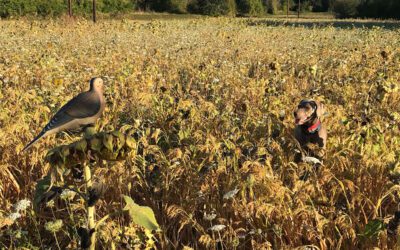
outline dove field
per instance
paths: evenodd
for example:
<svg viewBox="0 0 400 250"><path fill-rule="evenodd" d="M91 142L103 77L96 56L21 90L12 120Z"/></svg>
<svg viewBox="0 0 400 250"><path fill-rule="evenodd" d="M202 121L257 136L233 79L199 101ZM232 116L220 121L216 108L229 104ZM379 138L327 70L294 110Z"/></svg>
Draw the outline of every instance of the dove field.
<svg viewBox="0 0 400 250"><path fill-rule="evenodd" d="M126 249L127 245L140 248L154 244L160 249L288 249L309 245L322 249L337 249L394 248L397 243L396 233L388 229L400 202L400 34L399 23L384 24L378 21L351 21L334 24L310 25L311 19L290 23L260 19L203 18L163 20L101 20L95 25L85 20L0 20L0 248L22 249L42 249L57 245L62 249L77 249L80 241L75 229L84 223L84 204L79 196L74 196L75 202L55 202L46 215L34 214L31 206L11 217L14 204L23 199L33 200L36 182L51 168L44 160L47 152L55 146L70 143L81 138L79 134L61 133L43 138L24 153L19 152L38 134L60 107L73 97L89 88L89 80L93 77L103 77L106 107L96 129L104 131L130 127L140 134L141 147L125 160L105 162L92 172L105 183L107 190L96 206L97 219L121 206L121 195L130 195L138 204L152 207L162 231L154 234L155 243L146 237L145 231L121 217L109 219L97 230L98 246L104 249ZM323 120L328 130L326 157L322 167L305 181L298 180L306 171L312 171L309 163L295 164L294 157L297 147L292 131L294 127L293 112L300 99L313 98L324 102L327 113ZM48 228L56 224L58 230Z"/></svg>

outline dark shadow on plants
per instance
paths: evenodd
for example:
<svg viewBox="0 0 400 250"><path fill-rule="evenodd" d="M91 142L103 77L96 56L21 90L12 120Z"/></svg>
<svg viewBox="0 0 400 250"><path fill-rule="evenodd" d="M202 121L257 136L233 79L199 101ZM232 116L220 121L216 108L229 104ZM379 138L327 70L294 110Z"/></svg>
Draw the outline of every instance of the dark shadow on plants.
<svg viewBox="0 0 400 250"><path fill-rule="evenodd" d="M341 29L364 28L370 29L378 27L384 29L395 30L400 28L400 21L361 21L363 20L357 21L343 20L321 21L306 21L298 20L300 21L290 20L269 20L265 19L263 20L248 20L247 24L250 26L260 26L260 25L276 27L297 27L308 28L312 29L315 28L319 28L332 27Z"/></svg>

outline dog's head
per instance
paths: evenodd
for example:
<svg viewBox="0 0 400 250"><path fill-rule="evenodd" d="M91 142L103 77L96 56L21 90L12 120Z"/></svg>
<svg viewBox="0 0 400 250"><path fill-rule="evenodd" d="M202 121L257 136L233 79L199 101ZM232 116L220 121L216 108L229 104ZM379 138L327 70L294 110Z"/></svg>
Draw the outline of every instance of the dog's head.
<svg viewBox="0 0 400 250"><path fill-rule="evenodd" d="M305 99L301 101L297 107L294 112L295 124L298 125L302 125L309 121L313 120L313 119L321 117L324 113L324 108L323 104L317 101Z"/></svg>

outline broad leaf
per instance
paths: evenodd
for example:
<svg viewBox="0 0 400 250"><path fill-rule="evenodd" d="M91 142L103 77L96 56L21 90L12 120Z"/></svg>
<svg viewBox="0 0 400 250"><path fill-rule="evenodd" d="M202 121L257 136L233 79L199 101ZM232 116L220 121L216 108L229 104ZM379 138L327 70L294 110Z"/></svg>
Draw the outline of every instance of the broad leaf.
<svg viewBox="0 0 400 250"><path fill-rule="evenodd" d="M37 208L39 205L42 199L44 194L47 192L50 187L51 183L51 177L49 174L42 179L37 182L35 191L34 200L34 204L33 202L34 208Z"/></svg>
<svg viewBox="0 0 400 250"><path fill-rule="evenodd" d="M130 148L132 149L136 147L136 143L135 139L131 136L126 136L126 145Z"/></svg>
<svg viewBox="0 0 400 250"><path fill-rule="evenodd" d="M369 238L377 236L379 232L385 229L384 221L376 219L375 220L369 221L367 225L366 225L362 234L360 235Z"/></svg>
<svg viewBox="0 0 400 250"><path fill-rule="evenodd" d="M101 140L99 138L95 137L93 137L90 141L90 146L92 150L99 152L101 151L103 145Z"/></svg>
<svg viewBox="0 0 400 250"><path fill-rule="evenodd" d="M158 230L159 226L157 222L153 211L150 207L144 206L140 206L133 201L129 196L124 196L124 199L126 203L124 210L129 212L129 214L133 222L140 226L141 226L149 230Z"/></svg>
<svg viewBox="0 0 400 250"><path fill-rule="evenodd" d="M104 134L103 140L103 144L108 150L112 152L113 150L113 136L110 134Z"/></svg>
<svg viewBox="0 0 400 250"><path fill-rule="evenodd" d="M87 141L84 139L81 140L74 143L74 145L76 150L84 152L85 150L86 152L87 146Z"/></svg>

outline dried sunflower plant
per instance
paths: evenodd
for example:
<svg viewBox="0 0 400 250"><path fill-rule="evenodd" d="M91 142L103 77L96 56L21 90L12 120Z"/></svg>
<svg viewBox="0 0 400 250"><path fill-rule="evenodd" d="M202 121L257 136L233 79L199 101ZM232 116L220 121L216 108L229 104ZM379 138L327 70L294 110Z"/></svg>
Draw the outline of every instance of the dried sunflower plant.
<svg viewBox="0 0 400 250"><path fill-rule="evenodd" d="M106 215L98 221L95 220L95 206L97 202L104 194L106 188L104 184L100 182L94 182L95 177L91 175L94 168L102 161L119 161L124 160L129 156L134 155L137 148L137 144L130 131L126 134L116 130L109 133L95 133L93 126L85 129L85 137L82 139L71 144L57 147L49 151L46 158L51 167L48 175L37 183L35 194L34 205L37 212L42 205L47 205L52 201L59 197L64 201L68 200L70 202L74 199L76 193L82 199L85 205L87 223L85 227L76 228L76 232L80 237L80 245L82 249L95 249L96 243L96 232L107 219L119 214L127 210L133 222L146 229L146 235L149 239L146 242L146 247L151 248L154 244L152 231L159 230L159 226L151 208L137 205L129 196L123 196L126 205L123 209L115 211ZM46 230L54 234L60 230L62 226L63 221L59 219L53 222L46 223ZM56 235L54 235L58 247L60 248ZM83 183L85 187L85 191L81 192Z"/></svg>

